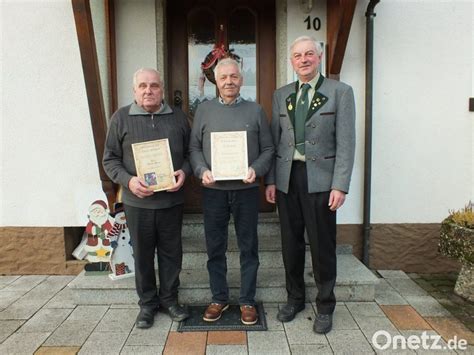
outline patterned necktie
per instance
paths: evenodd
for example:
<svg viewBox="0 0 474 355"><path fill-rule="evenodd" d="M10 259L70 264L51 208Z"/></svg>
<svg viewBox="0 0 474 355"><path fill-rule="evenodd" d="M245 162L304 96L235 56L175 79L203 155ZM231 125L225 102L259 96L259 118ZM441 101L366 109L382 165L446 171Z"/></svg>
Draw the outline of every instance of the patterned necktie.
<svg viewBox="0 0 474 355"><path fill-rule="evenodd" d="M301 86L301 94L299 100L297 101L295 115L295 140L296 148L300 154L305 155L305 124L309 106L308 90L311 88L310 84L306 83Z"/></svg>

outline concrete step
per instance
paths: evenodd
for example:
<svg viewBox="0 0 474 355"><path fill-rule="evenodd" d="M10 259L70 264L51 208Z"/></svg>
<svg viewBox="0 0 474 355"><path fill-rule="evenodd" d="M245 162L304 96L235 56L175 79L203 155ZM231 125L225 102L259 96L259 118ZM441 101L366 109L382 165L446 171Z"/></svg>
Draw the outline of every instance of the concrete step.
<svg viewBox="0 0 474 355"><path fill-rule="evenodd" d="M113 281L106 275L85 276L84 271L74 279L68 286L71 290L76 304L136 304L138 300L135 290L134 278L129 278ZM350 254L338 254L338 277L335 290L338 301L373 301L377 279L357 258ZM180 277L181 281L179 292L179 300L183 303L199 303L203 304L209 302L211 298L207 270L203 265L183 270ZM260 267L258 275L256 300L266 302L278 302L282 303L286 301L286 293L284 271L283 267ZM238 268L228 268L228 278L232 302L237 302L239 293L240 275ZM307 287L307 299L315 301L316 289L311 268L305 268L305 280Z"/></svg>

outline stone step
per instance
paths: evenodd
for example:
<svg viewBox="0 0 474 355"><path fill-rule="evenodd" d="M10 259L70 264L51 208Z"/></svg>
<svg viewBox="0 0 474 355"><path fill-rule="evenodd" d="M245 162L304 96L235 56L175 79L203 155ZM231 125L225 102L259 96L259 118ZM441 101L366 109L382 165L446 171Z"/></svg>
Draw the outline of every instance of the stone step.
<svg viewBox="0 0 474 355"><path fill-rule="evenodd" d="M258 233L259 237L273 237L276 239L280 239L280 229L278 217L276 213L260 213L258 223ZM204 238L203 214L184 214L182 232L183 237L200 237ZM235 229L233 219L230 217L229 226L229 239L235 239Z"/></svg>
<svg viewBox="0 0 474 355"><path fill-rule="evenodd" d="M183 250L184 252L182 266L182 270L206 268L207 262L207 255L204 240L194 240L193 243L188 243L191 241L183 239ZM269 243L267 248L263 243L259 242L259 254L260 268L283 267L283 261L281 249L271 249L273 248ZM239 252L236 243L232 247L229 240L229 246L226 254L227 258L227 264L228 268L239 268L240 264ZM337 245L337 254L352 254L352 245ZM312 267L311 262L311 255L309 250L309 246L307 246L305 261L305 266L309 268ZM198 238L189 238L193 240Z"/></svg>
<svg viewBox="0 0 474 355"><path fill-rule="evenodd" d="M86 275L82 272L68 285L73 295L75 304L136 304L138 300L135 290L134 278L129 278L113 281L106 275ZM350 254L338 254L338 276L335 290L338 301L374 301L375 286L378 280L357 258ZM183 270L180 277L181 281L179 292L179 300L183 303L206 304L211 298L206 267L201 267ZM286 301L286 293L284 271L282 267L265 268L261 267L258 274L256 300L266 302L278 302L282 303ZM240 278L239 269L235 268L228 268L228 278L232 303L238 301ZM311 268L305 268L305 280L307 287L307 299L315 301L316 289Z"/></svg>

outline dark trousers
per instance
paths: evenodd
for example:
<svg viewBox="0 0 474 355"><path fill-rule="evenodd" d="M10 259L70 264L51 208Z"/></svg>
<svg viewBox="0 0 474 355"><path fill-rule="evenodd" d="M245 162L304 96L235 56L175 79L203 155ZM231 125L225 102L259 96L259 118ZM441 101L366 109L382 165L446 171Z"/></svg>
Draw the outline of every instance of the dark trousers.
<svg viewBox="0 0 474 355"><path fill-rule="evenodd" d="M316 302L318 313L325 314L332 314L334 310L336 301L334 291L336 279L336 212L329 209L328 204L330 192L308 193L306 164L302 162L293 162L290 179L290 184L288 194L277 190L277 201L281 226L283 259L286 273L286 285L289 303L298 304L305 302L304 266L305 262L305 245L304 232L306 227L311 252L313 272L318 291Z"/></svg>
<svg viewBox="0 0 474 355"><path fill-rule="evenodd" d="M257 270L259 265L257 228L259 196L257 187L241 190L231 190L227 191L207 188L203 188L203 208L206 243L208 258L207 266L209 274L212 297L212 302L225 303L229 302L229 292L227 280L227 269L226 256L228 237L228 226L231 213L234 219L238 245L240 252L240 265L241 281L239 303L255 305L255 301Z"/></svg>
<svg viewBox="0 0 474 355"><path fill-rule="evenodd" d="M177 303L178 299L179 274L181 270L182 260L182 248L181 235L183 212L183 205L182 204L164 209L144 209L125 205L124 207L131 238L135 262L135 276L136 288L139 298L139 307L154 308L160 305L167 307ZM155 252L157 253L159 284L159 292L157 289L154 265Z"/></svg>

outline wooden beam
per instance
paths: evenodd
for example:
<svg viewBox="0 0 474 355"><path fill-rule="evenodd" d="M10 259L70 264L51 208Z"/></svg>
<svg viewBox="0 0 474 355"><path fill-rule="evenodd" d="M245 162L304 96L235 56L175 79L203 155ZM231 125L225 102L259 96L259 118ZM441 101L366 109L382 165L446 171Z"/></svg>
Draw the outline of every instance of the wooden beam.
<svg viewBox="0 0 474 355"><path fill-rule="evenodd" d="M331 78L339 79L340 72L341 70L351 26L357 1L358 0L327 0L327 18L328 22L327 29L327 35L328 51L327 60L328 76Z"/></svg>
<svg viewBox="0 0 474 355"><path fill-rule="evenodd" d="M96 157L103 190L107 197L110 208L113 209L116 193L114 185L103 169L102 164L102 160L107 129L107 124L105 115L97 56L94 33L89 0L71 0L72 4L79 46L88 102L96 153Z"/></svg>
<svg viewBox="0 0 474 355"><path fill-rule="evenodd" d="M108 86L109 94L109 110L110 114L114 113L118 108L117 80L116 46L115 29L115 0L104 0L105 6L106 25L107 33L106 39L107 43L107 58L108 66L109 88Z"/></svg>

